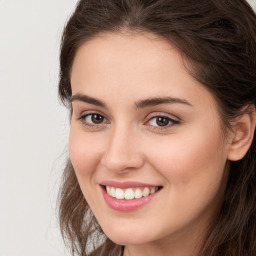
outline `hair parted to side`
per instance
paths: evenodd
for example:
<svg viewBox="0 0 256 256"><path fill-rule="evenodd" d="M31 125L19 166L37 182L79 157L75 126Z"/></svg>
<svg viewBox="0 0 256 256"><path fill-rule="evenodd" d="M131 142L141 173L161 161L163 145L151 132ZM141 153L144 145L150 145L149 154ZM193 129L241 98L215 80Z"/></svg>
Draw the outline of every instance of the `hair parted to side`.
<svg viewBox="0 0 256 256"><path fill-rule="evenodd" d="M152 33L163 38L176 46L188 64L188 70L194 77L211 91L218 103L220 115L226 128L231 120L240 115L246 106L256 107L256 15L245 0L145 0L80 0L75 11L69 20L65 28L62 39L60 61L59 97L65 105L70 106L70 98L72 93L70 81L70 73L75 55L79 47L85 42L100 33L105 32L121 33L125 31ZM256 140L255 135L251 147L243 159L235 162L230 162L230 171L224 199L222 206L216 221L212 226L199 256L256 256ZM63 174L63 180L59 195L59 217L62 234L68 244L70 244L73 255L86 256L90 242L94 242L95 252L89 255L117 255L123 248L106 238L91 211L81 191L71 163L69 160Z"/></svg>

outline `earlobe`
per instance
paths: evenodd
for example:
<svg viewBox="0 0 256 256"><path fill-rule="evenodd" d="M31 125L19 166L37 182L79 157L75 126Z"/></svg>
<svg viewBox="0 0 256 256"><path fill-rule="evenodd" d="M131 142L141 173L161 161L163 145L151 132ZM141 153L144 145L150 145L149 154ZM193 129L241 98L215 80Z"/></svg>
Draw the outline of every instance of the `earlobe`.
<svg viewBox="0 0 256 256"><path fill-rule="evenodd" d="M255 131L256 120L256 116L255 107L253 106L249 106L246 112L238 117L237 118L234 125L233 124L233 129L234 135L232 140L231 143L228 154L228 159L231 161L237 161L243 158L249 149L251 145Z"/></svg>

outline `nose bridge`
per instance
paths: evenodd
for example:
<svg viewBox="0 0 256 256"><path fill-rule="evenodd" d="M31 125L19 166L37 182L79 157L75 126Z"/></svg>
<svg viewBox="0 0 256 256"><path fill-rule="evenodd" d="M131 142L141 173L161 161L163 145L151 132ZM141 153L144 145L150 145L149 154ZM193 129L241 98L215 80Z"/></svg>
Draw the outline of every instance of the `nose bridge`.
<svg viewBox="0 0 256 256"><path fill-rule="evenodd" d="M135 132L132 128L128 126L123 124L119 124L112 129L102 161L103 165L109 170L117 172L126 170L139 168L143 163L143 159L139 152L137 142L138 144L137 137Z"/></svg>

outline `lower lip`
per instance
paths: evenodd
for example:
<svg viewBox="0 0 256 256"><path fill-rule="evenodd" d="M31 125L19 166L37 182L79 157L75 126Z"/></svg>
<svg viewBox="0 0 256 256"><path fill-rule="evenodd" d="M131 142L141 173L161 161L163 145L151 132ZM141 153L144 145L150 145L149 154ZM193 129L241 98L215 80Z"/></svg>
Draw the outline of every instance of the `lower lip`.
<svg viewBox="0 0 256 256"><path fill-rule="evenodd" d="M108 195L105 189L103 188L102 187L103 195L105 201L109 207L117 211L127 212L130 211L134 211L144 206L150 202L155 196L160 191L155 192L155 193L150 195L146 197L142 197L138 199L128 200L122 200L111 197L113 196Z"/></svg>

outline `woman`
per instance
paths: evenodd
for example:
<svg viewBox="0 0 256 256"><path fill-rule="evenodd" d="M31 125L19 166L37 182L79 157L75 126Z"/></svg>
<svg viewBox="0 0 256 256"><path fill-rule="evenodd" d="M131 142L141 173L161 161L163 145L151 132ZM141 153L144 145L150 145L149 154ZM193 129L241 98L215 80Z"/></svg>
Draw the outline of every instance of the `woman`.
<svg viewBox="0 0 256 256"><path fill-rule="evenodd" d="M59 93L61 100L70 108L70 121L69 160L65 169L60 194L60 224L63 236L71 246L74 255L108 255L141 256L147 255L198 256L256 256L256 192L256 141L254 136L256 117L256 16L245 0L196 0L188 4L188 0L106 0L102 1L81 0L65 28L61 48Z"/></svg>

